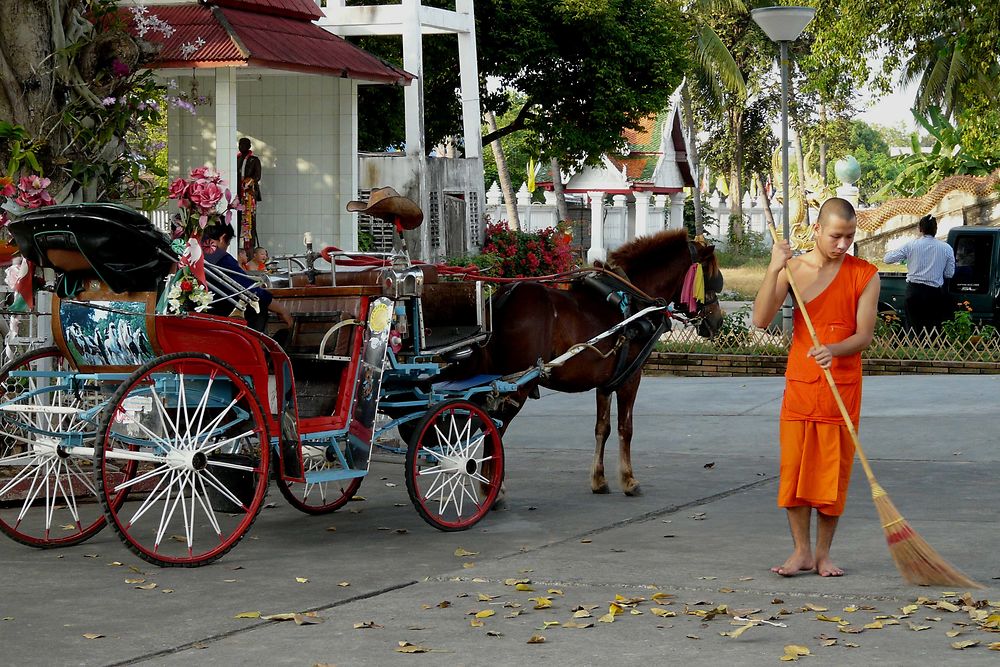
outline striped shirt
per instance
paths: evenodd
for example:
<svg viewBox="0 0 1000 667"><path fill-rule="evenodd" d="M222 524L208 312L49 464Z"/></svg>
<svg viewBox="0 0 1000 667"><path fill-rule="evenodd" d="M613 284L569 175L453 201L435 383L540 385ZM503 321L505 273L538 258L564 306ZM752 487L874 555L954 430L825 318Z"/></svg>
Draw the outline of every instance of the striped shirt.
<svg viewBox="0 0 1000 667"><path fill-rule="evenodd" d="M905 260L907 264L907 282L928 285L934 287L942 287L944 279L953 277L955 270L955 257L953 249L948 244L929 235L925 235L885 254L884 261L889 264L898 263Z"/></svg>

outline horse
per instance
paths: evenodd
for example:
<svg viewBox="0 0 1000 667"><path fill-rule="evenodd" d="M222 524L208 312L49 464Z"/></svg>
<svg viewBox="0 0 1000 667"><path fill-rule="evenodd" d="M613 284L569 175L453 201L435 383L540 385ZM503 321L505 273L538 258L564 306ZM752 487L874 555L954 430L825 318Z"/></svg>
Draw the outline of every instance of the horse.
<svg viewBox="0 0 1000 667"><path fill-rule="evenodd" d="M694 264L701 264L705 278L705 302L690 314L698 323L700 334L707 337L717 334L724 316L717 299L723 283L713 246L689 240L685 230L670 230L632 240L609 254L607 262L594 264L599 271L587 278L559 286L532 281L517 282L499 289L492 299L493 336L465 363L463 375L481 374L510 375L552 360L577 344L590 339L622 322L625 316L655 302L665 307L669 302L679 303L685 278ZM538 398L538 385L562 392L582 392L597 388L596 446L591 472L591 491L599 494L610 493L604 470L604 449L610 433L611 395L617 396L620 485L625 494L632 497L641 493L631 465L631 441L633 433L633 407L642 375L642 365L653 345L668 325L663 310L584 350L494 406L490 414L500 422L501 436L529 397Z"/></svg>

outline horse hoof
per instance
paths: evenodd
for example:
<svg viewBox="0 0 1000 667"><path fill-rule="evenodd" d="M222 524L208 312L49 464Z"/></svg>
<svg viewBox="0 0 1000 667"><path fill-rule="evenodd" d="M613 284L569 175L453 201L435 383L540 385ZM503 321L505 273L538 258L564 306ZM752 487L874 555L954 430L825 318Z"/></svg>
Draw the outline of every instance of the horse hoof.
<svg viewBox="0 0 1000 667"><path fill-rule="evenodd" d="M607 483L605 483L597 487L592 487L592 493L597 494L610 494L610 489Z"/></svg>
<svg viewBox="0 0 1000 667"><path fill-rule="evenodd" d="M626 496L632 497L639 496L643 495L643 492L640 486L637 484L630 489L626 489L624 492Z"/></svg>

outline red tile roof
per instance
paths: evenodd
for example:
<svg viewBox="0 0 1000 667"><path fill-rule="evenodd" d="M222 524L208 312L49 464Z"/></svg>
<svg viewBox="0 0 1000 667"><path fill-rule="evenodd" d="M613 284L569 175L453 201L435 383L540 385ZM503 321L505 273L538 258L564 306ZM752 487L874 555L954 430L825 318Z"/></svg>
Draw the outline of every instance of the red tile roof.
<svg viewBox="0 0 1000 667"><path fill-rule="evenodd" d="M316 2L312 0L214 0L213 4L222 7L246 10L261 14L267 14L309 20L315 20L321 18L323 14Z"/></svg>
<svg viewBox="0 0 1000 667"><path fill-rule="evenodd" d="M385 62L304 18L290 15L296 11L291 5L312 4L307 0L217 0L213 5L150 6L150 12L176 29L170 38L165 39L159 34L147 33L145 39L163 46L150 68L173 68L247 66L334 76L386 83L407 84L414 77L403 70ZM182 47L193 44L200 39L205 44L191 53L186 53ZM132 25L131 15L123 13L127 25ZM279 5L285 15L276 15ZM247 9L233 9L240 5Z"/></svg>

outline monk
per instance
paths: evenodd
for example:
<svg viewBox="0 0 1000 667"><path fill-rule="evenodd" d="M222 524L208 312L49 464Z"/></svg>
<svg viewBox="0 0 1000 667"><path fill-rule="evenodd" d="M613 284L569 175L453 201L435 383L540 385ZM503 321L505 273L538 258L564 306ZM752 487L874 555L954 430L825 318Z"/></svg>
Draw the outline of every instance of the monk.
<svg viewBox="0 0 1000 667"><path fill-rule="evenodd" d="M823 204L814 228L815 247L808 252L794 259L787 240L774 244L765 277L754 303L753 323L760 328L769 325L789 292L787 272L792 273L816 330L821 345L814 347L798 304L794 310L793 335L786 372L786 384L780 418L781 461L778 506L786 508L794 547L791 557L771 571L786 577L816 570L821 576L842 576L845 572L831 561L830 550L839 518L843 512L853 463L854 445L822 370L829 367L856 429L860 414L862 370L861 353L872 341L877 312L879 284L876 266L848 254L856 233L856 214L850 201L832 197ZM817 513L817 537L814 549L810 537L812 509Z"/></svg>

